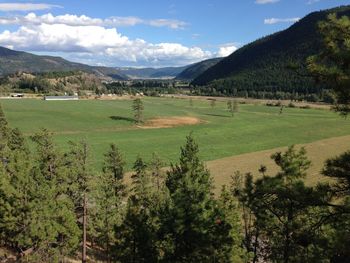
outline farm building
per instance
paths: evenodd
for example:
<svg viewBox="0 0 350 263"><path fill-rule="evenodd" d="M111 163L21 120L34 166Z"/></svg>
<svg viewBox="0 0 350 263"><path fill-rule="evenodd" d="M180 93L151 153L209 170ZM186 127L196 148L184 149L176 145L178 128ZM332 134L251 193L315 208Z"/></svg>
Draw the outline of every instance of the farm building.
<svg viewBox="0 0 350 263"><path fill-rule="evenodd" d="M18 94L12 94L10 95L12 99L13 98L23 98L24 96L24 94L16 93Z"/></svg>
<svg viewBox="0 0 350 263"><path fill-rule="evenodd" d="M69 100L79 100L79 97L77 96L46 96L45 95L44 100L51 101L61 101L66 100L64 101Z"/></svg>

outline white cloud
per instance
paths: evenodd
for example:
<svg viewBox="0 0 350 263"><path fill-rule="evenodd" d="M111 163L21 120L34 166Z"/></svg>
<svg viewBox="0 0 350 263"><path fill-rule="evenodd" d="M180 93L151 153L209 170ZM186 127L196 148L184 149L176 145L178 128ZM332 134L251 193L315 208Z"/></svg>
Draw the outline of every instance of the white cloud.
<svg viewBox="0 0 350 263"><path fill-rule="evenodd" d="M276 3L280 1L281 0L256 0L255 3L258 4L267 4Z"/></svg>
<svg viewBox="0 0 350 263"><path fill-rule="evenodd" d="M182 21L177 20L161 19L156 19L154 20L144 21L144 23L153 26L160 27L164 27L164 26L168 27L172 29L182 29L188 24Z"/></svg>
<svg viewBox="0 0 350 263"><path fill-rule="evenodd" d="M279 23L294 23L299 21L301 19L298 17L294 18L269 18L264 20L264 24L270 24L268 25Z"/></svg>
<svg viewBox="0 0 350 263"><path fill-rule="evenodd" d="M225 45L220 47L218 53L217 51L217 56L220 57L225 57L230 55L237 50L237 47L232 45Z"/></svg>
<svg viewBox="0 0 350 263"><path fill-rule="evenodd" d="M45 10L55 8L61 8L61 6L57 5L48 4L42 3L0 3L0 11L30 11Z"/></svg>
<svg viewBox="0 0 350 263"><path fill-rule="evenodd" d="M68 14L55 16L50 13L39 16L34 13L29 13L28 15L22 16L0 17L0 24L7 25L13 24L14 25L39 25L43 23L52 25L57 24L62 24L72 26L106 26L113 27L130 26L134 26L139 24L143 24L151 26L160 27L167 27L171 29L183 29L187 24L186 22L172 19L155 19L149 20L143 19L136 17L131 16L127 17L111 17L104 19L97 18L93 18L83 15L80 16Z"/></svg>
<svg viewBox="0 0 350 263"><path fill-rule="evenodd" d="M0 34L0 45L5 46L10 46L18 50L52 53L61 52L67 58L73 58L79 61L89 60L94 63L101 62L112 65L129 63L137 65L152 65L161 66L166 65L187 64L213 57L215 54L197 47L187 47L178 43L163 43L153 44L141 39L132 40L127 37L120 34L116 28L107 28L100 26L76 26L61 24L42 24L38 25L25 25L12 32L7 30Z"/></svg>
<svg viewBox="0 0 350 263"><path fill-rule="evenodd" d="M310 5L321 1L322 0L310 0L306 3Z"/></svg>

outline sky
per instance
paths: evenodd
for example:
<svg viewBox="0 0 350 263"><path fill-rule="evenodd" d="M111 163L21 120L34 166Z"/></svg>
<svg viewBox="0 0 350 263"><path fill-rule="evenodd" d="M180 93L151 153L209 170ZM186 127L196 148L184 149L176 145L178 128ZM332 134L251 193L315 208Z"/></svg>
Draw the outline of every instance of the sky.
<svg viewBox="0 0 350 263"><path fill-rule="evenodd" d="M0 0L0 45L12 49L30 52L41 55L60 56L71 61L94 65L122 67L122 66L145 67L183 66L210 58L227 56L239 48L259 38L287 28L309 13L315 11L350 4L350 0L46 0L36 0L26 1L20 0L6 1Z"/></svg>

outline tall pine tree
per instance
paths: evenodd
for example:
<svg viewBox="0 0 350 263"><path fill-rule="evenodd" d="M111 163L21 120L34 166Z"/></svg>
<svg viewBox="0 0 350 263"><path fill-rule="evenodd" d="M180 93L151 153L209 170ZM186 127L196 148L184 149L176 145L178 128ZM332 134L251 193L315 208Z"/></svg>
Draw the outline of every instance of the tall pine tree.
<svg viewBox="0 0 350 263"><path fill-rule="evenodd" d="M223 218L218 226L217 221L215 207L215 203L212 191L213 187L212 183L212 179L209 172L200 160L198 155L199 151L198 146L195 142L191 134L187 139L185 146L181 148L181 156L178 164L172 165L170 170L167 174L166 185L169 190L171 205L170 205L167 225L168 229L168 234L172 239L174 249L167 251L166 259L175 262L212 262L215 257L215 239L221 239L222 236L227 237L229 230L220 233L219 229L224 230L220 227L228 227Z"/></svg>

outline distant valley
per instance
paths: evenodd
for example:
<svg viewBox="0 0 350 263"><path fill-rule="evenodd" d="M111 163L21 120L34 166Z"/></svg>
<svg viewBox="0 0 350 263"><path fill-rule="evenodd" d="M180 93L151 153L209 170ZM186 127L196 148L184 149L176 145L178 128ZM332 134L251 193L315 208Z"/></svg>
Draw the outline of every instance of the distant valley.
<svg viewBox="0 0 350 263"><path fill-rule="evenodd" d="M27 52L11 50L4 47L0 47L0 75L4 76L18 72L35 73L55 72L66 71L82 71L95 74L98 77L105 80L118 80L116 81L132 79L167 79L178 78L182 80L192 80L210 67L218 62L222 58L217 58L185 66L179 67L149 68L116 67L91 66L80 63L71 62L60 57L44 56L35 55Z"/></svg>

